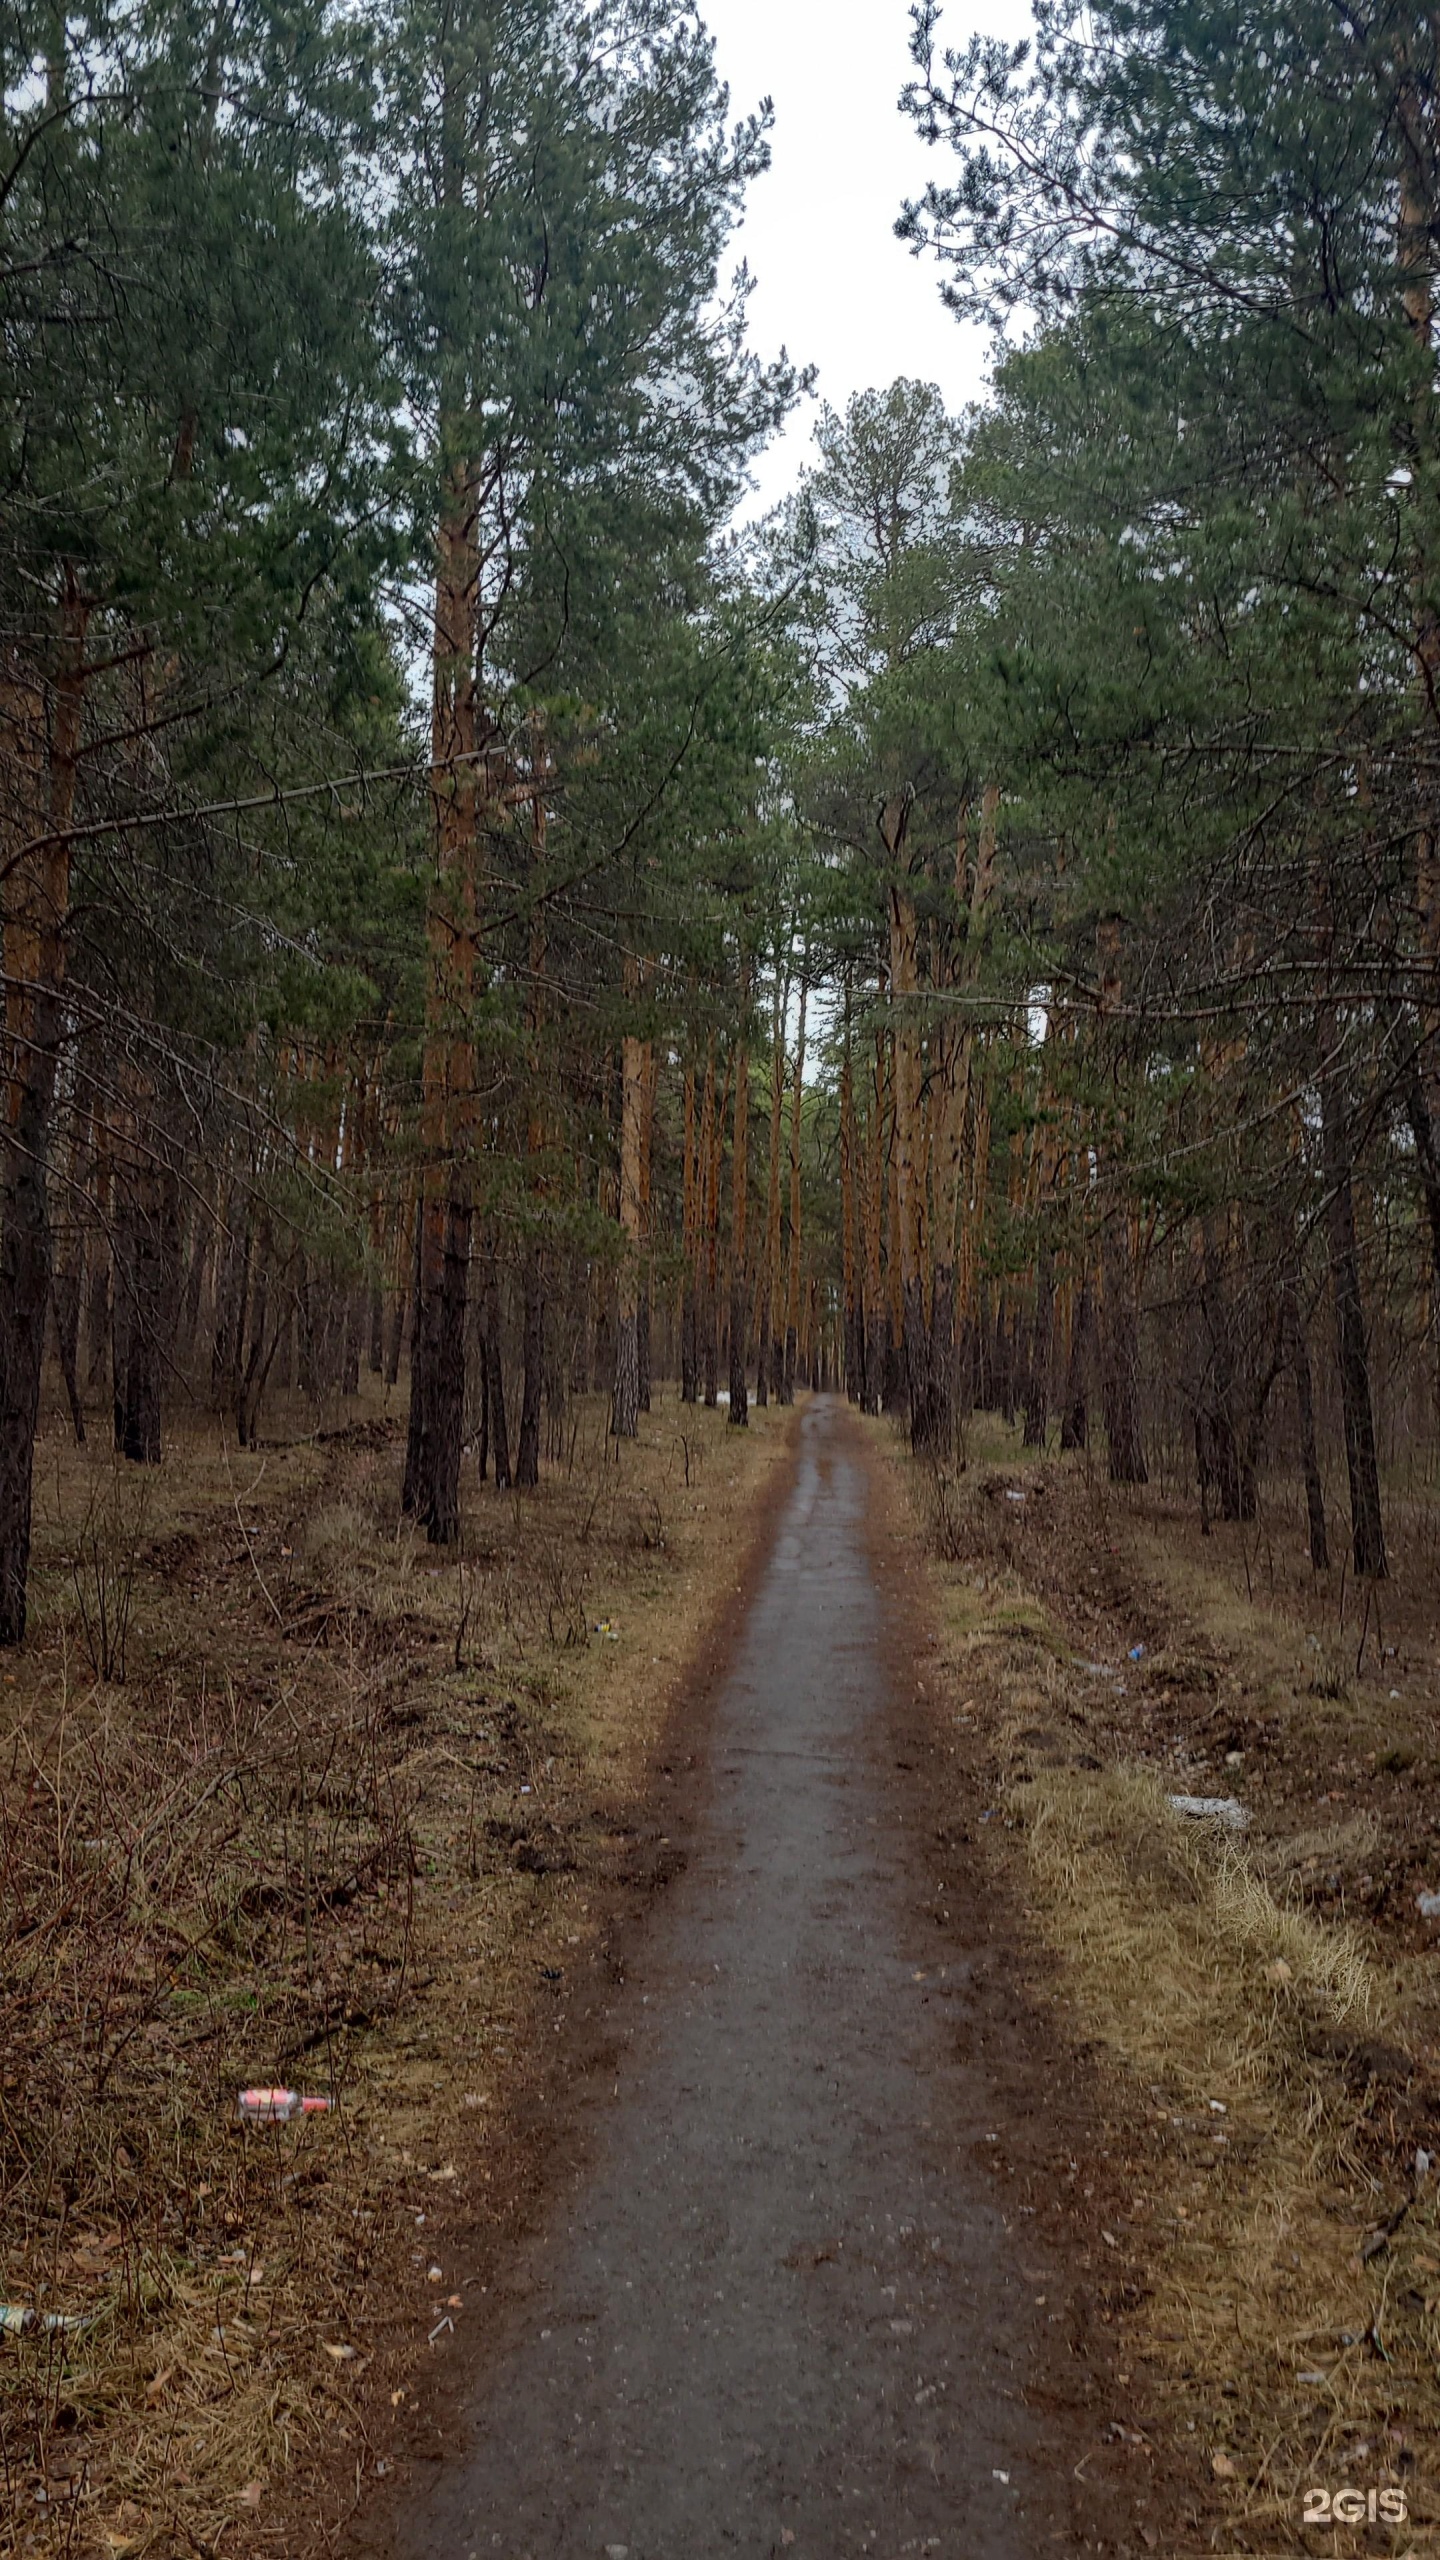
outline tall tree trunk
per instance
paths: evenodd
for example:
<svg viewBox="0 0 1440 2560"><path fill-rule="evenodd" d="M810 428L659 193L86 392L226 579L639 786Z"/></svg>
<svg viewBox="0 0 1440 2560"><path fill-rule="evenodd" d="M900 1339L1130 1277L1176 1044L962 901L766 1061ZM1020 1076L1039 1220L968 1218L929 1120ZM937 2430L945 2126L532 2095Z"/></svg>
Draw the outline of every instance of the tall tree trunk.
<svg viewBox="0 0 1440 2560"><path fill-rule="evenodd" d="M718 1259L719 1173L714 1044L708 1042L700 1127L699 1228L697 1239L695 1298L698 1312L703 1401L712 1410L718 1405L717 1279Z"/></svg>
<svg viewBox="0 0 1440 2560"><path fill-rule="evenodd" d="M922 1149L921 1047L917 1016L918 977L917 918L907 850L910 803L906 800L888 804L879 822L892 869L888 889L890 995L894 1022L893 1039L894 1155L896 1174L900 1301L912 1448L926 1451L933 1446L936 1426L931 1391L930 1332L925 1293L924 1202L925 1178Z"/></svg>
<svg viewBox="0 0 1440 2560"><path fill-rule="evenodd" d="M196 1198L192 1203L184 1283L181 1290L177 1334L177 1347L182 1358L191 1355L195 1346L208 1266L215 1235L215 1223L209 1201Z"/></svg>
<svg viewBox="0 0 1440 2560"><path fill-rule="evenodd" d="M162 1453L162 1374L169 1329L166 1321L167 1273L163 1169L154 1162L157 1140L152 1117L148 1129L136 1098L132 1098L125 1140L116 1152L112 1297L112 1353L114 1437L116 1452L134 1464L159 1464Z"/></svg>
<svg viewBox="0 0 1440 2560"><path fill-rule="evenodd" d="M731 1173L731 1254L729 1326L729 1423L735 1427L748 1427L747 1349L748 1333L747 1241L749 1092L748 1015L750 997L749 966L742 957L739 986L740 1023L737 1038Z"/></svg>
<svg viewBox="0 0 1440 2560"><path fill-rule="evenodd" d="M1024 1447L1045 1449L1049 1417L1050 1376L1054 1291L1053 1268L1050 1252L1042 1246L1036 1256L1022 1439Z"/></svg>
<svg viewBox="0 0 1440 2560"><path fill-rule="evenodd" d="M543 1217L548 1185L544 1168L549 1134L544 1106L545 1082L544 1036L546 1016L548 845L549 758L542 724L537 715L531 729L531 815L530 870L531 911L528 942L526 1158L529 1213L537 1222ZM538 1238L532 1240L524 1256L522 1291L522 1404L515 1464L515 1485L531 1490L539 1483L541 1428L545 1375L546 1273L544 1252Z"/></svg>
<svg viewBox="0 0 1440 2560"><path fill-rule="evenodd" d="M1340 1379L1351 1512L1354 1569L1358 1575L1379 1580L1388 1573L1370 1382L1369 1356L1357 1246L1351 1158L1345 1108L1339 1084L1339 1028L1334 1014L1323 1016L1324 1047L1332 1054L1322 1059L1320 1074L1322 1159L1327 1196L1327 1222L1330 1270L1336 1318Z"/></svg>
<svg viewBox="0 0 1440 2560"><path fill-rule="evenodd" d="M840 1152L842 1224L842 1320L844 1381L848 1401L861 1406L864 1394L864 1341L857 1205L857 1149L850 1012L851 992L848 980L845 987L840 1090Z"/></svg>
<svg viewBox="0 0 1440 2560"><path fill-rule="evenodd" d="M773 999L769 1069L770 1104L766 1215L760 1298L756 1401L762 1409L768 1404L775 1358L781 1234L781 1180L780 1157L785 1074L784 1038L789 994L789 945L783 967L777 952ZM779 1401L779 1378L775 1382Z"/></svg>
<svg viewBox="0 0 1440 2560"><path fill-rule="evenodd" d="M802 1228L801 1140L808 984L808 969L802 965L796 1051L790 1118L789 1220L785 1328L779 1401L786 1406L793 1405L801 1296Z"/></svg>
<svg viewBox="0 0 1440 2560"><path fill-rule="evenodd" d="M706 1197L704 1296L706 1315L704 1358L705 1403L714 1410L718 1405L721 1340L720 1237L722 1180L725 1126L730 1104L730 1089L735 1060L733 1043L727 1055L723 1084L713 1109Z"/></svg>
<svg viewBox="0 0 1440 2560"><path fill-rule="evenodd" d="M934 1139L931 1149L933 1203L931 1307L929 1362L935 1444L949 1449L953 1440L955 1404L955 1347L963 1293L961 1186L973 1080L974 1030L966 1014L952 1011L941 1023L935 1041ZM976 983L986 948L996 868L999 787L989 783L983 792L973 882L969 876L968 810L962 808L957 825L953 885L957 937L961 915L964 919L963 939L945 980L953 994L968 992Z"/></svg>
<svg viewBox="0 0 1440 2560"><path fill-rule="evenodd" d="M262 1224L257 1259L257 1276L249 1346L240 1377L235 1417L238 1439L242 1447L254 1446L260 1406L270 1370L288 1322L288 1312L283 1302L276 1318L271 1318L273 1237L268 1217Z"/></svg>
<svg viewBox="0 0 1440 2560"><path fill-rule="evenodd" d="M1440 1152L1421 1057L1417 1051L1405 1082L1405 1108L1414 1144L1430 1239L1432 1324L1440 1351ZM1440 1370L1437 1370L1436 1387L1440 1396ZM1435 902L1440 910L1440 887ZM1436 976L1440 979L1440 961Z"/></svg>
<svg viewBox="0 0 1440 2560"><path fill-rule="evenodd" d="M887 1328L882 1377L882 1410L897 1414L909 1400L904 1351L903 1267L898 1149L898 1116L895 1103L897 1077L893 1033L886 1033L884 1059L886 1127L886 1298Z"/></svg>
<svg viewBox="0 0 1440 2560"><path fill-rule="evenodd" d="M452 1543L460 1534L459 1473L464 1421L466 1321L472 1218L471 1189L457 1161L429 1166L417 1214L417 1275L411 1343L411 1388L403 1507L423 1525L432 1544Z"/></svg>
<svg viewBox="0 0 1440 2560"><path fill-rule="evenodd" d="M991 1040L984 1031L972 1034L965 1078L971 1090L970 1124L971 1146L969 1178L963 1190L957 1288L961 1336L967 1348L967 1395L973 1405L983 1407L992 1401L983 1273L983 1248L990 1193L991 1115Z"/></svg>
<svg viewBox="0 0 1440 2560"><path fill-rule="evenodd" d="M1414 563L1414 668L1422 763L1433 763L1440 720L1440 614L1436 604L1433 511L1422 496L1433 474L1436 443L1434 357L1436 227L1440 214L1434 100L1408 71L1399 86L1400 192L1397 249L1405 316L1423 359L1415 390L1414 445L1424 464L1411 495L1421 501L1411 519L1422 547ZM1435 1290L1440 1298L1440 1160L1434 1135L1436 1063L1440 1050L1440 1004L1433 999L1421 1012L1421 1038L1406 1098L1430 1224ZM1432 988L1440 986L1440 834L1431 791L1415 845L1415 898L1421 945Z"/></svg>
<svg viewBox="0 0 1440 2560"><path fill-rule="evenodd" d="M1311 1365L1299 1308L1298 1286L1292 1273L1282 1285L1281 1324L1282 1351L1289 1365L1294 1385L1298 1436L1306 1498L1310 1558L1314 1571L1327 1571L1329 1562L1325 1504L1318 1454Z"/></svg>
<svg viewBox="0 0 1440 2560"><path fill-rule="evenodd" d="M649 1414L652 1400L652 1202L654 1138L658 1064L654 1040L647 1040L644 1046L643 1092L640 1175L640 1227L642 1256L637 1299L637 1359L639 1412Z"/></svg>
<svg viewBox="0 0 1440 2560"><path fill-rule="evenodd" d="M487 1480L490 1444L490 1373L487 1341L484 1326L483 1307L476 1337L476 1357L479 1376L479 1402L477 1452L477 1479L483 1485Z"/></svg>
<svg viewBox="0 0 1440 2560"><path fill-rule="evenodd" d="M385 1205L380 1181L376 1179L372 1184L369 1206L369 1241L370 1263L368 1286L366 1358L370 1375L383 1377L385 1361L385 1293L384 1289L385 1255Z"/></svg>
<svg viewBox="0 0 1440 2560"><path fill-rule="evenodd" d="M407 1324L412 1324L418 1297L418 1203L412 1198L404 1203L396 1221L389 1318L386 1343L385 1380L388 1388L397 1386Z"/></svg>
<svg viewBox="0 0 1440 2560"><path fill-rule="evenodd" d="M82 1282L81 1270L56 1268L52 1274L52 1304L57 1355L71 1418L72 1434L77 1447L86 1443L86 1425L78 1377L78 1345Z"/></svg>
<svg viewBox="0 0 1440 2560"><path fill-rule="evenodd" d="M85 1314L86 1378L87 1388L94 1391L105 1372L110 1344L110 1276L108 1255L96 1253L92 1267Z"/></svg>
<svg viewBox="0 0 1440 2560"><path fill-rule="evenodd" d="M48 742L48 792L40 782L45 748L45 705L15 659L0 663L0 854L11 867L5 885L4 942L8 1087L0 1152L0 1646L21 1643L25 1632L31 1530L33 1464L50 1288L50 1242L47 1177L61 1046L71 844L85 689L84 654L88 612L67 569L62 614L61 656Z"/></svg>
<svg viewBox="0 0 1440 2560"><path fill-rule="evenodd" d="M883 1062L885 1050L884 1033L876 1030L873 1045L873 1066L868 1078L867 1132L863 1151L861 1211L864 1247L863 1315L864 1336L861 1405L863 1413L876 1417L881 1409L888 1324L883 1268L883 1227L886 1184Z"/></svg>
<svg viewBox="0 0 1440 2560"><path fill-rule="evenodd" d="M1128 1216L1121 1204L1106 1222L1101 1239L1101 1388L1111 1481L1138 1486L1148 1480L1139 1406L1138 1326L1134 1295L1134 1268Z"/></svg>
<svg viewBox="0 0 1440 2560"><path fill-rule="evenodd" d="M1197 1297L1207 1337L1207 1355L1196 1422L1197 1454L1204 1488L1207 1477L1218 1489L1222 1519L1230 1523L1253 1521L1258 1504L1253 1453L1236 1417L1237 1392L1233 1338L1234 1316L1226 1294L1219 1250L1212 1219L1202 1221L1198 1247L1201 1268Z"/></svg>
<svg viewBox="0 0 1440 2560"><path fill-rule="evenodd" d="M545 1355L546 1294L542 1258L539 1249L533 1247L526 1256L523 1285L522 1340L522 1400L514 1479L516 1487L529 1490L538 1484Z"/></svg>
<svg viewBox="0 0 1440 2560"><path fill-rule="evenodd" d="M352 1285L345 1290L340 1312L341 1338L340 1391L343 1398L354 1398L359 1390L362 1345L366 1323L366 1305L363 1293Z"/></svg>
<svg viewBox="0 0 1440 2560"><path fill-rule="evenodd" d="M1013 1423L1015 1410L1015 1373L1014 1346L1009 1295L1002 1282L997 1288L995 1298L991 1366L992 1382L992 1401L1007 1424Z"/></svg>
<svg viewBox="0 0 1440 2560"><path fill-rule="evenodd" d="M459 1536L459 1475L463 1438L466 1317L472 1217L467 1186L455 1182L450 1198L434 1197L422 1206L420 1284L416 1296L411 1356L411 1449L416 1457L413 1477L407 1464L408 1507L425 1528L431 1543L451 1543Z"/></svg>
<svg viewBox="0 0 1440 2560"><path fill-rule="evenodd" d="M331 1071L337 1076L337 1109L333 1163L337 1195L346 1213L358 1221L366 1158L369 1099L367 1072L363 1060L357 1072L336 1058ZM342 1400L358 1395L367 1321L367 1294L363 1281L351 1276L340 1284L338 1313L340 1337L339 1384Z"/></svg>
<svg viewBox="0 0 1440 2560"><path fill-rule="evenodd" d="M328 1288L311 1255L302 1259L297 1309L298 1381L302 1395L318 1406L324 1387L326 1338L328 1323ZM235 1359L238 1364L243 1331L238 1327L235 1338ZM252 1239L247 1221L247 1288ZM248 1312L248 1298L242 1302L242 1312Z"/></svg>
<svg viewBox="0 0 1440 2560"><path fill-rule="evenodd" d="M651 1412L653 1383L652 1360L652 1306L648 1265L640 1275L637 1292L636 1334L637 1408L642 1415Z"/></svg>
<svg viewBox="0 0 1440 2560"><path fill-rule="evenodd" d="M507 1422L503 1359L503 1338L498 1274L492 1257L486 1286L484 1335L486 1371L486 1399L493 1459L495 1490L509 1490L512 1481Z"/></svg>
<svg viewBox="0 0 1440 2560"><path fill-rule="evenodd" d="M452 1543L459 1535L460 1458L464 1429L466 1310L472 1215L471 1160L474 1072L470 1016L475 980L478 817L476 756L478 731L477 626L479 577L478 474L470 459L451 460L444 479L438 543L433 664L431 800L435 866L427 913L428 970L423 1068L423 1155L415 1325L411 1350L411 1398L403 1502L434 1543ZM457 183L457 146L448 132L441 132L447 191ZM454 444L459 412L442 418L442 439ZM446 124L455 110L447 97Z"/></svg>
<svg viewBox="0 0 1440 2560"><path fill-rule="evenodd" d="M211 1394L218 1412L233 1413L249 1297L253 1236L253 1216L250 1198L237 1180L226 1195L224 1237L217 1259L214 1302L212 1310ZM118 1186L112 1182L112 1227L119 1210ZM296 1301L304 1292L306 1265L301 1262Z"/></svg>
<svg viewBox="0 0 1440 2560"><path fill-rule="evenodd" d="M638 1329L642 1204L641 1162L645 1095L645 1055L642 1040L627 1034L622 1042L622 1077L619 1167L619 1223L621 1234L612 1426L617 1439L637 1436L640 1391Z"/></svg>
<svg viewBox="0 0 1440 2560"><path fill-rule="evenodd" d="M1128 1206L1118 1191L1101 1235L1101 1383L1110 1480L1135 1486L1149 1480L1140 1419L1138 1324L1135 1256ZM1101 1020L1116 1017L1121 999L1119 919L1107 915L1096 928ZM1123 1115L1118 1121L1115 1154L1117 1168L1123 1160Z"/></svg>
<svg viewBox="0 0 1440 2560"><path fill-rule="evenodd" d="M693 1060L687 1064L684 1087L683 1165L681 1357L681 1402L694 1404L698 1398L698 1317L695 1282L700 1216L700 1184L696 1118L696 1079Z"/></svg>
<svg viewBox="0 0 1440 2560"><path fill-rule="evenodd" d="M60 1234L52 1239L52 1304L56 1351L71 1417L72 1431L76 1445L83 1445L87 1436L78 1375L78 1345L84 1286L85 1230L77 1207L83 1193L83 1148L81 1131L77 1128L70 1147L70 1206Z"/></svg>
<svg viewBox="0 0 1440 2560"><path fill-rule="evenodd" d="M1092 1318L1088 1270L1082 1265L1071 1312L1061 1424L1060 1444L1062 1452L1085 1449L1088 1439L1088 1405L1087 1386Z"/></svg>
<svg viewBox="0 0 1440 2560"><path fill-rule="evenodd" d="M90 1275L85 1314L85 1378L88 1391L97 1391L108 1372L110 1323L110 1279L108 1241L111 1210L111 1182L108 1129L102 1107L96 1102L88 1113L91 1162L90 1191L95 1242L90 1257Z"/></svg>

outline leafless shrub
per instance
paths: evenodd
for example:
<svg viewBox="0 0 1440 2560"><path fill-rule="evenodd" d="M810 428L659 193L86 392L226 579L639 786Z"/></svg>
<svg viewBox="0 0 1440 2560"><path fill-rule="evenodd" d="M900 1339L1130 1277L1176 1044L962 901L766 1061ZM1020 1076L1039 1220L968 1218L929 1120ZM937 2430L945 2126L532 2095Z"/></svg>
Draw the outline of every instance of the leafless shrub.
<svg viewBox="0 0 1440 2560"><path fill-rule="evenodd" d="M919 1469L918 1476L927 1541L933 1553L943 1562L958 1563L971 1559L977 1551L978 1543L973 1511L973 1488L963 1471L939 1459Z"/></svg>
<svg viewBox="0 0 1440 2560"><path fill-rule="evenodd" d="M68 1565L83 1645L94 1677L101 1682L120 1684L126 1679L127 1652L137 1573L148 1533L149 1487L147 1479L116 1466L106 1475L92 1479L83 1517L73 1539Z"/></svg>
<svg viewBox="0 0 1440 2560"><path fill-rule="evenodd" d="M535 1556L537 1578L543 1595L548 1633L552 1643L566 1648L585 1644L588 1638L587 1596L589 1579L579 1560L569 1557L558 1543Z"/></svg>

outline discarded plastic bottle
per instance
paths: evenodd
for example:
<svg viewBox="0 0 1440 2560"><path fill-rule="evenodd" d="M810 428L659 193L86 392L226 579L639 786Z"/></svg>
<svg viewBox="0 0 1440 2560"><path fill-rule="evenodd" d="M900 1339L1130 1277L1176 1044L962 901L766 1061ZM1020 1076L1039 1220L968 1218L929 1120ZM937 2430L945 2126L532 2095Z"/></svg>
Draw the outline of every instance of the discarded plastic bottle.
<svg viewBox="0 0 1440 2560"><path fill-rule="evenodd" d="M95 2313L72 2315L39 2312L31 2306L0 2303L0 2333L27 2337L38 2332L50 2334L80 2330L94 2325L99 2315Z"/></svg>
<svg viewBox="0 0 1440 2560"><path fill-rule="evenodd" d="M304 2095L292 2089L254 2087L238 2092L237 2109L240 2121L250 2123L287 2122L298 2116L328 2111L332 2105L330 2098Z"/></svg>

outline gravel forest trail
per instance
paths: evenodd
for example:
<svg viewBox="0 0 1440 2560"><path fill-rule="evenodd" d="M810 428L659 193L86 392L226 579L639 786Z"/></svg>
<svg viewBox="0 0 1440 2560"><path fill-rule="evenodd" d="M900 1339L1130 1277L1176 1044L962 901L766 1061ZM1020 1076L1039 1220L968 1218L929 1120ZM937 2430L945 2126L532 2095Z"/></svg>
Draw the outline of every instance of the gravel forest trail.
<svg viewBox="0 0 1440 2560"><path fill-rule="evenodd" d="M874 1461L843 1403L817 1397L802 1417L792 1479L706 1722L703 1783L684 1870L655 1913L625 1984L610 1993L615 2066L587 2090L582 2162L489 2300L487 2338L459 2411L458 2452L418 2479L372 2543L395 2559L694 2560L713 2554L1012 2560L1040 2551L1108 2547L1076 2505L1074 2411L1032 2387L1056 2361L1036 2240L1005 2214L984 2166L1002 2102L986 2036L966 2032L994 1964L981 1897L958 1890L942 1915L920 1875L923 1814L892 1719L908 1639L866 1533Z"/></svg>

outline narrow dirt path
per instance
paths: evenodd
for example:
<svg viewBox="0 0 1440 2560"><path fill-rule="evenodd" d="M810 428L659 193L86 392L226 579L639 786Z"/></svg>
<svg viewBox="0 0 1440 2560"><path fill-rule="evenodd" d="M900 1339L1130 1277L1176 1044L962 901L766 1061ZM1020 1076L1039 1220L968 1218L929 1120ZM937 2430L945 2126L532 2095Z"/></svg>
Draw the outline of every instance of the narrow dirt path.
<svg viewBox="0 0 1440 2560"><path fill-rule="evenodd" d="M1042 2427L1024 2394L1053 2346L1030 2226L1007 2225L983 2169L998 2081L969 2054L982 1951L923 1917L914 1801L903 1793L887 1718L892 1648L865 1532L869 1470L860 1434L838 1402L817 1399L803 1418L793 1487L712 1714L709 1787L687 1868L658 1914L610 2021L619 2059L592 2096L584 2165L497 2297L457 2459L443 2462L384 2529L394 2560L437 2554L509 2560L698 2560L699 2554L796 2552L797 2560L934 2552L958 2560L1014 2560L1040 2550L1093 2548L1072 2509L1073 2411Z"/></svg>

